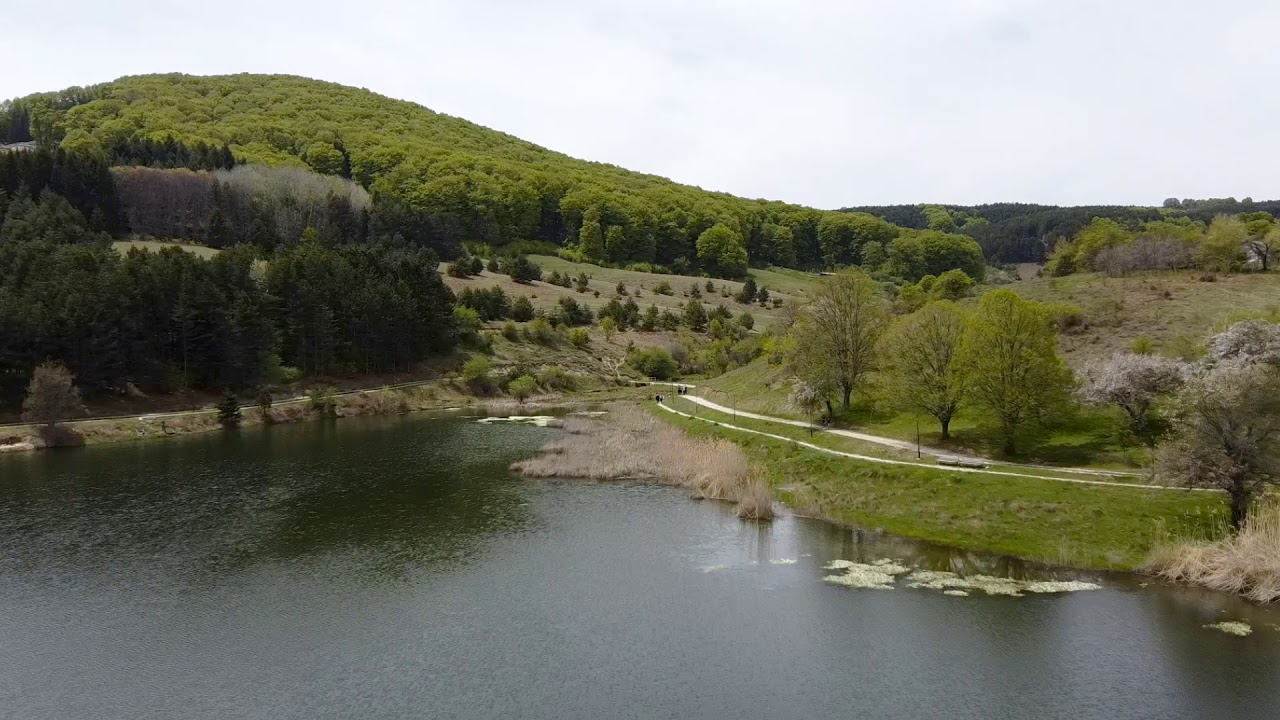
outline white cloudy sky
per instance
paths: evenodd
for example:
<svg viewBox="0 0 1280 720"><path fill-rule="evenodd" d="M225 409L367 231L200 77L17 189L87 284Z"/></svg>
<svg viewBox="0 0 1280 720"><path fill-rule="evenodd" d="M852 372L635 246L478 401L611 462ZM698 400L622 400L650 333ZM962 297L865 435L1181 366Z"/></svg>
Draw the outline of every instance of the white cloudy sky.
<svg viewBox="0 0 1280 720"><path fill-rule="evenodd" d="M0 75L0 98L106 80L125 74L178 71L201 74L249 71L298 74L362 86L503 130L572 155L651 172L712 189L828 207L882 203L1027 201L1065 203L1159 203L1164 197L1277 197L1280 54L1280 4L1270 0L881 0L713 0L420 0L224 0L216 4L149 0L71 0L52 6L4 0L0 20L21 32L4 31L6 56L30 59L23 72Z"/></svg>

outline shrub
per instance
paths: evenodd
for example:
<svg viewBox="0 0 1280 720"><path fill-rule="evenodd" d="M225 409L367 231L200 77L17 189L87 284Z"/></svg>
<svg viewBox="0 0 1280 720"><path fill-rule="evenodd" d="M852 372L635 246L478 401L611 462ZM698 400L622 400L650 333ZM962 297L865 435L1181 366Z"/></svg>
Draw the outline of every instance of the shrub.
<svg viewBox="0 0 1280 720"><path fill-rule="evenodd" d="M943 273L936 279L930 293L937 298L947 300L958 300L968 295L975 282L963 271L959 269L951 269Z"/></svg>
<svg viewBox="0 0 1280 720"><path fill-rule="evenodd" d="M577 381L575 377L567 372L562 368L558 366L548 366L539 371L537 378L538 383L543 387L552 390L573 391L577 386Z"/></svg>
<svg viewBox="0 0 1280 720"><path fill-rule="evenodd" d="M239 400L234 392L229 389L227 389L217 407L217 412L218 422L226 428L230 429L238 427L242 420L242 414Z"/></svg>
<svg viewBox="0 0 1280 720"><path fill-rule="evenodd" d="M480 356L472 356L464 365L461 372L461 376L464 383L472 392L478 395L486 395L492 393L495 388L495 384L491 376L492 364L487 358Z"/></svg>
<svg viewBox="0 0 1280 720"><path fill-rule="evenodd" d="M330 386L323 386L310 391L308 398L308 406L312 413L321 416L332 416L336 413L337 401L336 392L334 388Z"/></svg>
<svg viewBox="0 0 1280 720"><path fill-rule="evenodd" d="M272 418L271 413L274 398L271 391L268 387L264 386L259 388L256 398L256 403L260 418L264 422L271 422Z"/></svg>
<svg viewBox="0 0 1280 720"><path fill-rule="evenodd" d="M590 325L594 319L591 310L571 297L566 296L559 299L558 306L551 318L553 324L569 326L579 326Z"/></svg>
<svg viewBox="0 0 1280 720"><path fill-rule="evenodd" d="M537 316L530 324L527 329L529 337L536 342L545 345L555 344L556 336L555 330L546 316Z"/></svg>
<svg viewBox="0 0 1280 720"><path fill-rule="evenodd" d="M1149 355L1154 353L1155 349L1155 342L1148 336L1143 335L1135 338L1131 345L1131 350L1134 355Z"/></svg>
<svg viewBox="0 0 1280 720"><path fill-rule="evenodd" d="M517 341L519 337L519 332L518 328L514 322L508 320L503 326L501 331L504 338L513 342Z"/></svg>
<svg viewBox="0 0 1280 720"><path fill-rule="evenodd" d="M489 272L494 273L500 273L500 265L498 259L495 257L489 259L487 263L486 268Z"/></svg>
<svg viewBox="0 0 1280 720"><path fill-rule="evenodd" d="M628 294L627 287L623 281L619 281L615 288L615 292L620 296L627 296Z"/></svg>
<svg viewBox="0 0 1280 720"><path fill-rule="evenodd" d="M674 293L670 283L665 280L658 283L651 289L653 293L663 295L672 296Z"/></svg>
<svg viewBox="0 0 1280 720"><path fill-rule="evenodd" d="M738 316L737 323L746 330L750 330L754 328L754 318L749 312L745 311Z"/></svg>
<svg viewBox="0 0 1280 720"><path fill-rule="evenodd" d="M501 319L507 317L511 311L511 301L501 287L494 286L490 288L465 288L458 296L457 301L459 305L475 310L481 320L487 321Z"/></svg>
<svg viewBox="0 0 1280 720"><path fill-rule="evenodd" d="M541 280L542 275L541 268L523 255L519 255L508 262L507 273L514 281L521 283L528 283Z"/></svg>
<svg viewBox="0 0 1280 720"><path fill-rule="evenodd" d="M758 289L754 277L748 276L744 283L742 288L736 296L736 301L741 304L749 304L755 301L758 296Z"/></svg>
<svg viewBox="0 0 1280 720"><path fill-rule="evenodd" d="M639 329L645 332L653 332L658 329L660 320L660 313L656 305L651 304L645 312L638 324Z"/></svg>
<svg viewBox="0 0 1280 720"><path fill-rule="evenodd" d="M588 330L584 328L574 328L569 335L570 343L576 347L581 348L585 348L589 346L590 342L590 336Z"/></svg>
<svg viewBox="0 0 1280 720"><path fill-rule="evenodd" d="M27 387L27 393L23 405L22 419L26 422L43 424L50 431L60 422L85 412L79 389L74 386L74 375L59 361L46 361L35 368L31 379Z"/></svg>
<svg viewBox="0 0 1280 720"><path fill-rule="evenodd" d="M447 265L446 270L446 274L452 277L465 279L471 277L470 262L468 258L464 258Z"/></svg>
<svg viewBox="0 0 1280 720"><path fill-rule="evenodd" d="M701 302L695 299L691 299L686 303L683 315L684 324L692 330L699 332L705 330L708 320L707 316Z"/></svg>
<svg viewBox="0 0 1280 720"><path fill-rule="evenodd" d="M668 380L674 378L678 373L678 365L668 350L658 347L650 347L645 349L634 351L628 360L632 367L649 377L659 380Z"/></svg>
<svg viewBox="0 0 1280 720"><path fill-rule="evenodd" d="M469 268L468 268L470 275L479 275L484 269L484 262L479 256L472 256L469 261Z"/></svg>
<svg viewBox="0 0 1280 720"><path fill-rule="evenodd" d="M575 280L575 288L577 292L584 293L588 291L590 278L585 272L580 272Z"/></svg>
<svg viewBox="0 0 1280 720"><path fill-rule="evenodd" d="M482 321L478 313L470 308L459 305L454 307L454 316L455 322L459 336L464 338L473 340L478 338L480 330L483 325Z"/></svg>
<svg viewBox="0 0 1280 720"><path fill-rule="evenodd" d="M510 383L507 391L521 403L522 403L536 392L538 385L537 380L533 377L526 374L517 378Z"/></svg>
<svg viewBox="0 0 1280 720"><path fill-rule="evenodd" d="M692 283L687 294L690 298L700 299L702 296L701 290L696 283Z"/></svg>
<svg viewBox="0 0 1280 720"><path fill-rule="evenodd" d="M513 320L520 322L526 322L530 321L534 318L535 312L534 308L529 298L525 296L521 296L513 302L511 309L511 316Z"/></svg>

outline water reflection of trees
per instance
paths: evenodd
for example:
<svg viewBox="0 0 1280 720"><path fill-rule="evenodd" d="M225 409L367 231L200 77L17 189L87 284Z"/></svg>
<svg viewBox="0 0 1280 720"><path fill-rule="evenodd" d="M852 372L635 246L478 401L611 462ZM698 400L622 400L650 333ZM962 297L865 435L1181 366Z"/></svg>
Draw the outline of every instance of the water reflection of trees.
<svg viewBox="0 0 1280 720"><path fill-rule="evenodd" d="M505 470L511 460L545 441L548 430L525 427L490 428L459 421L427 421L401 418L305 424L146 444L145 448L91 448L66 455L51 466L27 465L21 478L10 477L0 489L0 545L12 570L48 564L178 575L193 583L212 582L227 571L245 571L259 565L306 559L332 563L333 572L373 573L385 580L422 565L461 563L481 549L485 538L526 526L530 519L517 484Z"/></svg>

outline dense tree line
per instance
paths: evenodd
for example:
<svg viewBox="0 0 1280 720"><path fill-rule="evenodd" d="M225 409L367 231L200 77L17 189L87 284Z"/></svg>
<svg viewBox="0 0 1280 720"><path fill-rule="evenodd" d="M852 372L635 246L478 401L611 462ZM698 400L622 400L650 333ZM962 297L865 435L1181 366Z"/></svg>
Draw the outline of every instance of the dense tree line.
<svg viewBox="0 0 1280 720"><path fill-rule="evenodd" d="M73 205L47 187L37 199L22 191L12 199L0 192L0 339L0 402L17 403L34 368L49 359L64 362L86 393L119 393L131 385L150 393L183 388L247 388L280 380L291 366L304 373L330 374L402 369L429 354L446 350L453 344L452 295L439 278L437 256L428 249L382 246L328 246L309 237L262 260L259 248L238 245L206 260L175 247L154 253L134 249L124 256L112 249L107 234L95 231Z"/></svg>
<svg viewBox="0 0 1280 720"><path fill-rule="evenodd" d="M0 152L0 192L11 198L22 192L38 197L47 189L67 200L88 219L93 229L115 233L126 230L114 184L106 161L99 158L66 152L60 149L52 152L43 149L32 152Z"/></svg>
<svg viewBox="0 0 1280 720"><path fill-rule="evenodd" d="M1170 198L1159 207L1103 206L1078 206L1064 207L1017 203L1001 203L972 206L944 205L908 205L847 208L846 212L870 214L903 228L961 233L975 238L987 259L1004 262L1043 262L1048 258L1059 241L1072 239L1097 218L1111 221L1133 233L1140 233L1149 223L1190 221L1208 224L1215 216L1263 213L1280 214L1280 200L1256 202L1249 197L1239 201L1234 198L1197 200Z"/></svg>
<svg viewBox="0 0 1280 720"><path fill-rule="evenodd" d="M1106 218L1095 218L1072 237L1059 240L1045 265L1044 272L1051 275L1065 275L1077 272L1099 271L1114 276L1140 271L1198 268L1207 272L1234 272L1247 269L1267 271L1280 251L1280 227L1269 212L1255 212L1236 215L1218 215L1206 224L1181 214L1171 214L1165 219L1144 223L1132 228Z"/></svg>
<svg viewBox="0 0 1280 720"><path fill-rule="evenodd" d="M115 167L111 172L130 231L137 234L185 240L220 248L248 242L266 250L296 242L307 228L313 229L324 244L360 244L369 240L372 202L368 192L350 181L297 168L242 165L229 170L211 172L176 169L165 170L142 167ZM398 221L379 215L373 231L382 234L399 229Z"/></svg>
<svg viewBox="0 0 1280 720"><path fill-rule="evenodd" d="M8 104L10 116L22 108L35 139L108 160L129 155L114 149L137 138L169 138L193 148L230 148L236 162L300 167L352 179L373 193L374 204L399 217L398 231L407 242L437 248L446 258L465 241L499 248L535 240L562 246L568 256L603 263L740 277L748 264L816 268L868 263L861 250L870 243L870 264L878 265L900 228L869 215L850 215L711 192L611 166L577 160L455 118L361 90L294 77L241 75L222 77L161 75L124 78L99 86L25 98Z"/></svg>

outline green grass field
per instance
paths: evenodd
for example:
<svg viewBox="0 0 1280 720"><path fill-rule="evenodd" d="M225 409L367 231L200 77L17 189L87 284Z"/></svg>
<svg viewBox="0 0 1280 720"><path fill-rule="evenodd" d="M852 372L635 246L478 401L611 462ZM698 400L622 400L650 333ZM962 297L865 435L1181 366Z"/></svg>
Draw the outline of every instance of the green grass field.
<svg viewBox="0 0 1280 720"><path fill-rule="evenodd" d="M782 441L734 431L652 409L662 419L685 429L690 435L724 437L739 443L784 501L800 509L857 526L979 551L1000 553L1067 566L1101 569L1135 569L1143 565L1156 542L1167 536L1207 536L1223 525L1227 503L1215 494L1082 485L1061 482L886 466L831 456Z"/></svg>
<svg viewBox="0 0 1280 720"><path fill-rule="evenodd" d="M1022 442L1018 461L1055 465L1127 470L1146 463L1145 450L1118 446L1116 441L1122 421L1118 413L1105 410L1085 410L1073 417L1065 418L1047 433L1029 433ZM734 403L742 410L792 419L804 419L788 402L791 378L785 367L770 365L764 357L717 377L699 381L699 392L712 401L728 406ZM951 441L940 441L940 428L934 418L922 416L919 423L921 443L931 446L998 458L1001 444L994 425L979 413L962 410L951 422ZM889 404L877 395L873 376L866 395L856 396L853 408L848 413L837 410L836 426L909 441L916 440L916 419L914 415L878 410Z"/></svg>

